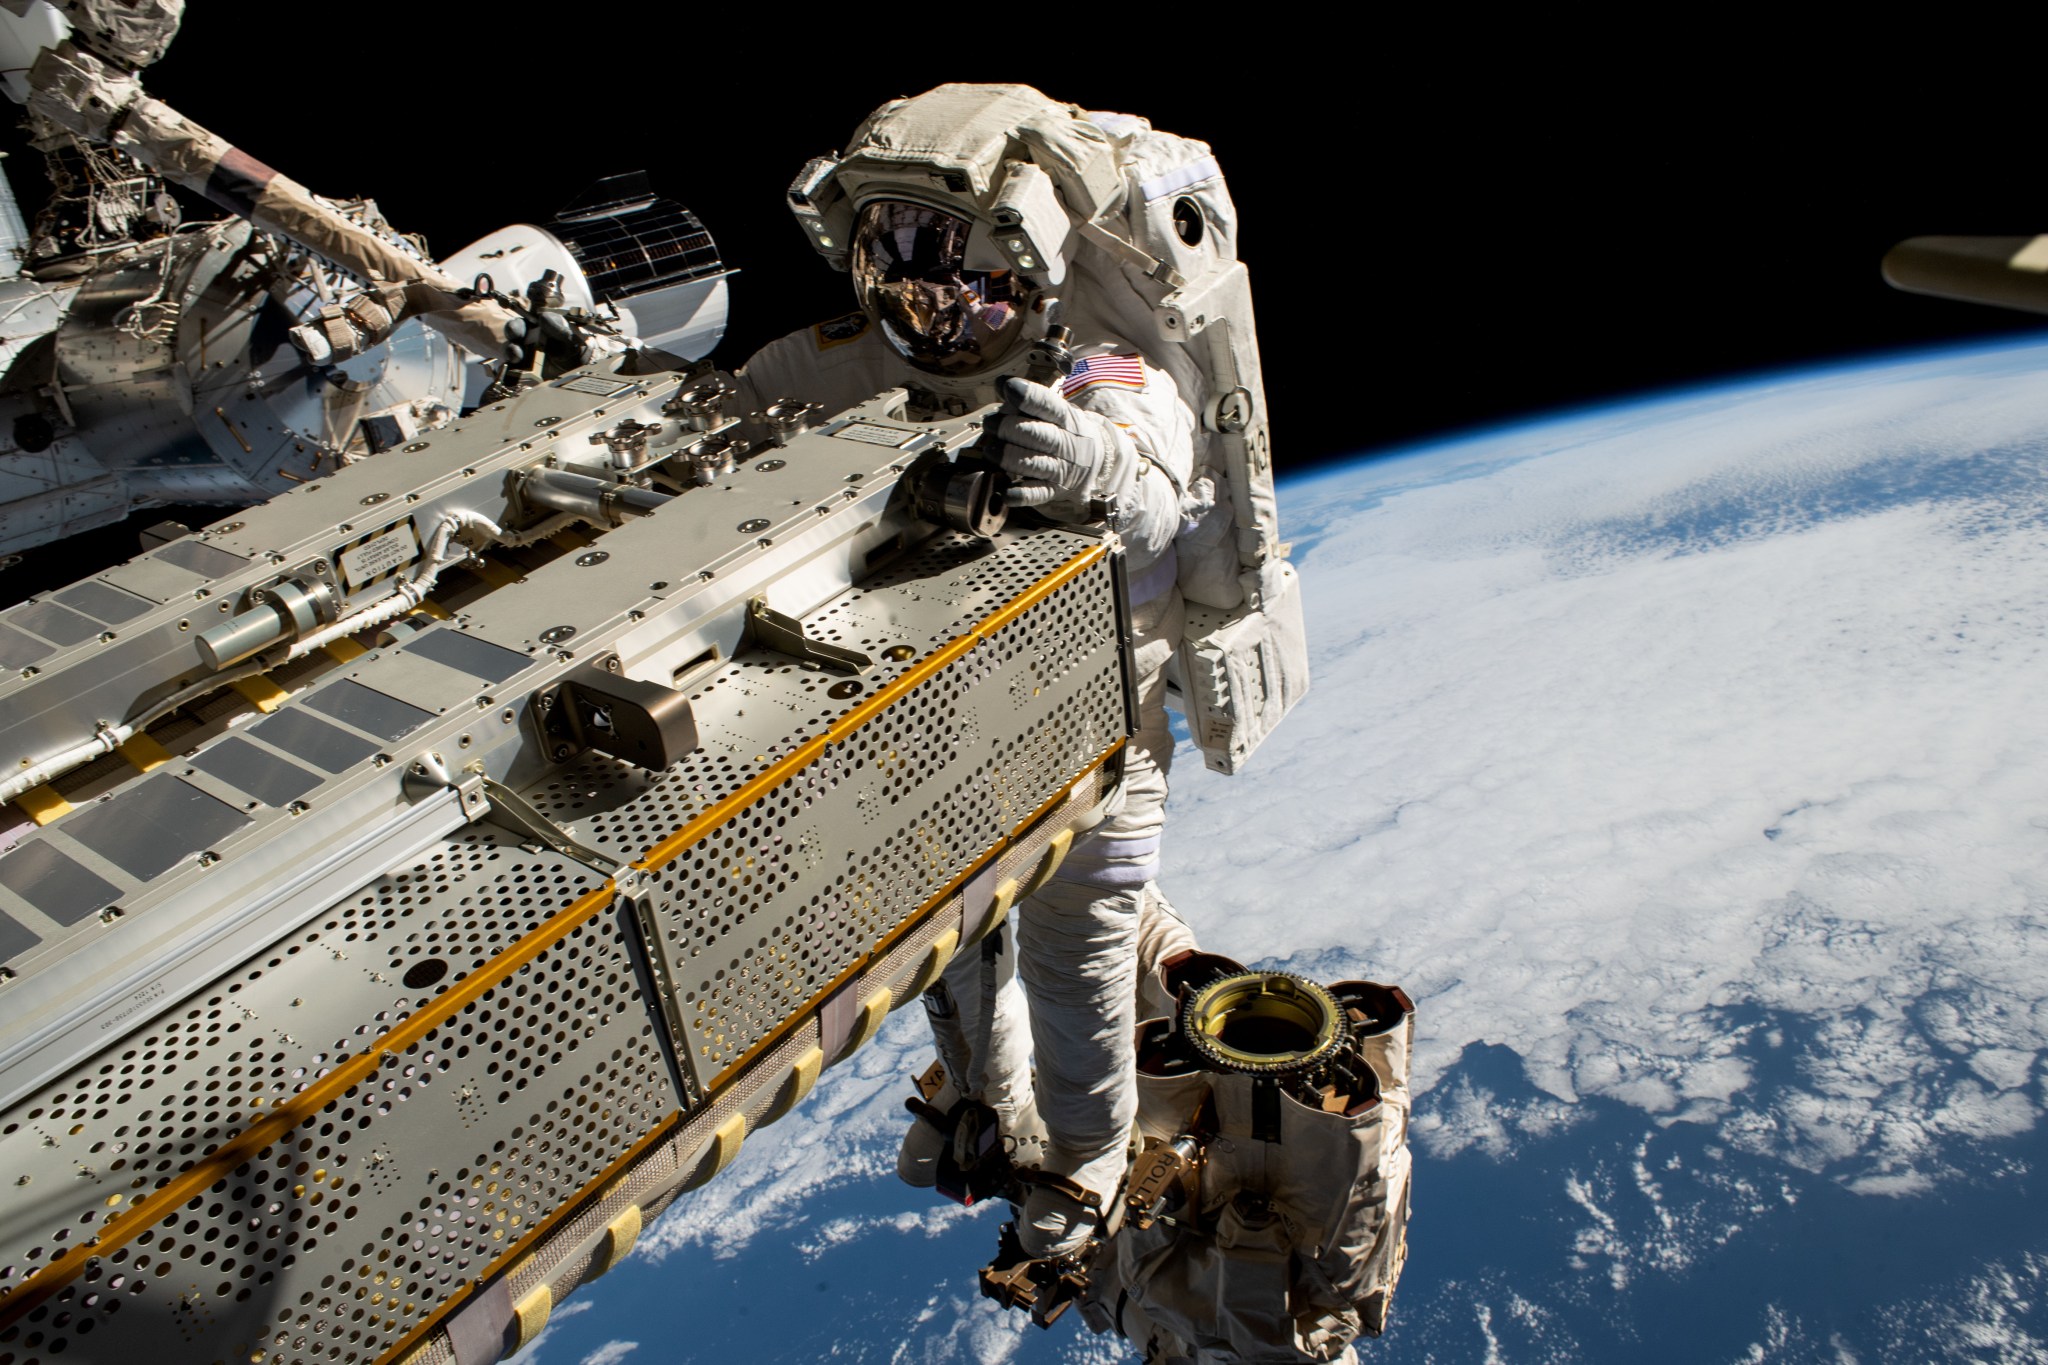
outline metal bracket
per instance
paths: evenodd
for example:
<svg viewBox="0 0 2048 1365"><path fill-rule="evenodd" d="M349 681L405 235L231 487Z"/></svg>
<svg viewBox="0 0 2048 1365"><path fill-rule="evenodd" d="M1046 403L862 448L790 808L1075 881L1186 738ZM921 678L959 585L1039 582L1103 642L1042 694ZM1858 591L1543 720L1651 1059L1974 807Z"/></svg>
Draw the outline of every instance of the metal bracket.
<svg viewBox="0 0 2048 1365"><path fill-rule="evenodd" d="M408 799L417 803L445 789L454 791L465 819L471 823L487 818L493 806L485 790L488 781L481 774L467 771L458 774L451 770L440 752L427 752L419 755L407 765L402 777L402 786Z"/></svg>
<svg viewBox="0 0 2048 1365"><path fill-rule="evenodd" d="M770 608L765 597L757 596L749 600L746 624L748 637L755 643L773 651L816 663L827 669L855 674L865 673L874 664L871 656L856 650L815 640L807 636L799 620Z"/></svg>
<svg viewBox="0 0 2048 1365"><path fill-rule="evenodd" d="M1006 1308L1024 1309L1039 1328L1047 1328L1086 1294L1089 1287L1088 1267L1101 1247L1094 1237L1064 1257L1031 1258L1023 1249L1014 1222L1001 1226L997 1258L979 1272L980 1293Z"/></svg>
<svg viewBox="0 0 2048 1365"><path fill-rule="evenodd" d="M1249 428L1254 417L1255 405L1249 389L1242 385L1237 385L1211 402L1204 414L1204 426L1211 431L1225 434L1240 435Z"/></svg>
<svg viewBox="0 0 2048 1365"><path fill-rule="evenodd" d="M689 1053L689 1037L672 977L665 966L661 949L661 929L650 897L636 892L619 894L617 901L626 924L624 937L643 998L655 1022L654 1036L684 1112L694 1111L703 1102L704 1092Z"/></svg>
<svg viewBox="0 0 2048 1365"><path fill-rule="evenodd" d="M515 791L489 777L478 763L455 773L439 752L419 754L404 770L403 784L407 797L416 803L447 789L454 792L467 823L488 822L547 847L610 878L625 868L623 861L582 844Z"/></svg>
<svg viewBox="0 0 2048 1365"><path fill-rule="evenodd" d="M674 688L625 676L616 654L575 671L555 687L534 692L529 707L552 760L562 762L590 747L652 771L663 771L698 747L696 724L688 695Z"/></svg>
<svg viewBox="0 0 2048 1365"><path fill-rule="evenodd" d="M1083 1186L1069 1177L1034 1166L1016 1166L1014 1170L1018 1181L1026 1186L1041 1186L1053 1189L1092 1211L1100 1212L1103 1198L1097 1193Z"/></svg>
<svg viewBox="0 0 2048 1365"><path fill-rule="evenodd" d="M617 874L624 866L623 861L591 848L577 840L516 792L491 778L479 775L480 786L490 802L486 819L512 832L530 837L564 857L583 864L607 876Z"/></svg>

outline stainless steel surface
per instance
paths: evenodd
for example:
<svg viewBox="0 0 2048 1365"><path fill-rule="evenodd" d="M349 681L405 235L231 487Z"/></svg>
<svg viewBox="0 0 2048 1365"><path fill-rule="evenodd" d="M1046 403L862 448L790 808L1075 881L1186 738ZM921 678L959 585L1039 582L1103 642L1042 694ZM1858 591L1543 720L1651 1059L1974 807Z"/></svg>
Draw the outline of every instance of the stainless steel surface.
<svg viewBox="0 0 2048 1365"><path fill-rule="evenodd" d="M274 669L272 714L220 733L23 838L0 858L0 943L14 977L0 985L0 1167L28 1178L0 1188L0 1353L188 1351L193 1358L384 1360L409 1342L445 1359L448 1308L472 1313L599 1254L589 1219L631 1185L637 1208L656 1208L727 1158L747 1126L772 1119L985 922L1002 872L1093 807L1129 718L1115 548L1073 529L1014 528L990 543L921 526L895 485L920 454L972 436L971 418L919 427L885 394L854 415L887 443L794 432L777 459L682 493L616 530L594 518L598 545L516 572L500 566L444 620L304 672ZM575 449L606 459L585 437L628 420L656 423L676 380L659 377L591 393L551 384L439 434L403 468L362 464L250 512L238 528L182 539L94 581L131 613L113 634L53 646L36 673L0 682L0 736L25 753L198 673L192 625L279 579L406 523L428 531L457 508L504 514L508 476ZM696 748L658 772L548 737L531 703L590 671L686 703ZM57 887L87 887L89 911L62 922L47 911ZM797 623L793 638L749 630L756 601ZM814 656L870 659L852 689ZM355 588L345 612L390 592L403 570Z"/></svg>

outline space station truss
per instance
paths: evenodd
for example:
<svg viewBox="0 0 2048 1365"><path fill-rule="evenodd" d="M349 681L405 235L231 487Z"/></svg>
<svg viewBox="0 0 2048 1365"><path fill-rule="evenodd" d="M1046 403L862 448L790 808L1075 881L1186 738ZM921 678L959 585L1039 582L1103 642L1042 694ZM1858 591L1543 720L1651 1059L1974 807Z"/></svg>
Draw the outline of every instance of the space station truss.
<svg viewBox="0 0 2048 1365"><path fill-rule="evenodd" d="M800 620L808 639L865 653L874 666L856 680L749 640L677 674L696 726L696 746L667 768L637 767L594 748L522 770L492 801L521 819L460 823L416 847L392 840L370 878L180 996L141 996L93 1023L109 1041L7 1108L0 1141L0 1365L111 1359L433 1365L494 1360L536 1334L560 1296L616 1264L669 1201L724 1169L749 1133L783 1115L1047 872L1114 781L1132 716L1121 556L1091 532L1036 525L983 541L945 532L912 541ZM305 768L413 762L386 705L402 688L367 672L320 689L60 824L109 883L155 859L143 791L198 790L288 828L296 804L276 783L312 781ZM545 733L501 691L478 701L474 722ZM456 760L471 723L452 713L418 731ZM447 642L424 653L490 689L489 669ZM427 667L394 650L391 673Z"/></svg>

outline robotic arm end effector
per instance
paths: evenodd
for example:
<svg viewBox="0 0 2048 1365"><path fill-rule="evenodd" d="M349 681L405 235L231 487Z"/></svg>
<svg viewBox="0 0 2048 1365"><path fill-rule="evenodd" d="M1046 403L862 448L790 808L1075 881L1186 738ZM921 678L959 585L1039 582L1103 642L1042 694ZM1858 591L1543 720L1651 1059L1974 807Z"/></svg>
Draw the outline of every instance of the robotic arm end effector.
<svg viewBox="0 0 2048 1365"><path fill-rule="evenodd" d="M136 0L130 4L111 0L73 0L61 7L48 0L0 0L0 84L16 103L27 104L32 88L30 72L44 53L68 43L112 65L107 77L126 77L160 60L179 30L184 0Z"/></svg>

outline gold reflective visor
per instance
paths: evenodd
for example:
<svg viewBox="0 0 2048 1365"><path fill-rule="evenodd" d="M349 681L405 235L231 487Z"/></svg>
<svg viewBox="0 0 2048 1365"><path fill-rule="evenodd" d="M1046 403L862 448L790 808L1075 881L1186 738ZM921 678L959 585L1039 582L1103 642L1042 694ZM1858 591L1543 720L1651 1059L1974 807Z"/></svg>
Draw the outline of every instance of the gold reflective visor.
<svg viewBox="0 0 2048 1365"><path fill-rule="evenodd" d="M850 267L863 308L878 321L891 344L916 366L937 373L971 373L1001 360L1022 333L1024 306L1013 271L967 271L963 265L972 225L967 219L923 205L897 200L877 200L863 207L856 222Z"/></svg>

